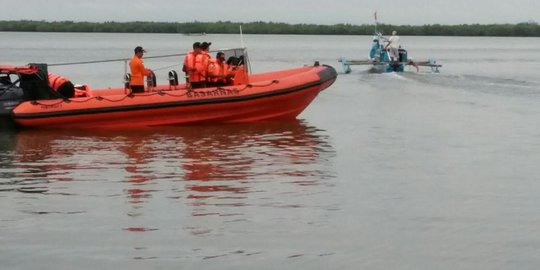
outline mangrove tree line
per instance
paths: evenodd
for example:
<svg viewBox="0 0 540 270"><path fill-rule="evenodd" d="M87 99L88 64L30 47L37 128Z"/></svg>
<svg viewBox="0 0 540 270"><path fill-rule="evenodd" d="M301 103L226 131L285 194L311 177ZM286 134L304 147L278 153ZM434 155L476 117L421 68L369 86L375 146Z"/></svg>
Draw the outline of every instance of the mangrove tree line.
<svg viewBox="0 0 540 270"><path fill-rule="evenodd" d="M202 33L213 34L238 34L241 25L244 34L287 34L310 35L372 35L376 25L368 24L359 25L347 24L324 25L310 24L291 24L263 21L243 23L226 21L210 22L147 22L143 21L127 22L96 22L50 21L19 20L21 21L0 21L0 31L37 32L99 32L122 33L169 33L198 34ZM443 25L437 24L416 26L412 25L398 25L380 24L376 27L385 34L391 33L392 30L397 30L400 35L445 36L505 36L540 37L540 26L535 22L525 22L516 24L481 24Z"/></svg>

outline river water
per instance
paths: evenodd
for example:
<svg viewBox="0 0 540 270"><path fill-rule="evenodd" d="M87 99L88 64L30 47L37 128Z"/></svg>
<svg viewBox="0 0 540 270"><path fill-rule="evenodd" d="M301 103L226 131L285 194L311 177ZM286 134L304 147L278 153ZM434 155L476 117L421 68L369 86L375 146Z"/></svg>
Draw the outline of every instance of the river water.
<svg viewBox="0 0 540 270"><path fill-rule="evenodd" d="M452 269L537 269L540 265L540 198L540 124L540 38L409 37L401 36L402 44L414 59L435 58L443 67L438 75L425 70L374 75L355 65L351 74L340 73L335 84L325 91L294 121L229 125L170 127L107 131L40 131L7 129L3 125L0 135L0 269ZM128 58L137 44L146 48L147 56L184 53L194 41L212 41L212 49L238 47L242 41L238 35L195 36L144 34L0 33L0 58L3 64L25 64L31 62L59 63ZM362 59L368 54L371 36L276 36L246 35L242 38L249 51L253 71L259 72L299 66L317 61L342 69L336 59L343 57ZM123 61L98 64L49 67L51 71L96 88L122 85ZM156 71L159 82L164 83L169 69L179 70L180 56L175 59L146 59L145 64Z"/></svg>

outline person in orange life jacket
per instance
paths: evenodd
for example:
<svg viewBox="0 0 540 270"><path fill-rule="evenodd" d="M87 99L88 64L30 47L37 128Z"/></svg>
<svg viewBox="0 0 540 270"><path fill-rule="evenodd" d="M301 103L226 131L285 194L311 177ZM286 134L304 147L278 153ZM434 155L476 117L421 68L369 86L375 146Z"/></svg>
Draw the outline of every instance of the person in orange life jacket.
<svg viewBox="0 0 540 270"><path fill-rule="evenodd" d="M249 78L247 72L246 68L245 70L244 56L243 55L235 59L236 64L233 68L233 73L232 84L235 85L245 84L249 83Z"/></svg>
<svg viewBox="0 0 540 270"><path fill-rule="evenodd" d="M222 86L230 84L230 78L233 76L230 69L229 70L229 65L225 61L225 56L223 52L219 52L216 54L216 58L211 60L208 66L207 79L209 86Z"/></svg>
<svg viewBox="0 0 540 270"><path fill-rule="evenodd" d="M212 57L209 53L211 42L202 42L201 45L201 52L197 57L196 63L197 69L201 76L203 83L202 87L206 87L207 85L207 72L210 61Z"/></svg>
<svg viewBox="0 0 540 270"><path fill-rule="evenodd" d="M67 98L71 98L75 96L75 89L73 83L67 79L61 76L52 73L48 73L49 86L56 92Z"/></svg>
<svg viewBox="0 0 540 270"><path fill-rule="evenodd" d="M197 57L202 53L201 43L196 41L193 45L193 50L189 52L185 56L182 70L186 73L186 79L189 84L191 88L197 88L204 87L204 81L198 66L200 69L200 65L197 65L197 60L201 60Z"/></svg>
<svg viewBox="0 0 540 270"><path fill-rule="evenodd" d="M132 93L143 93L145 89L144 86L144 77L151 75L152 70L145 68L142 59L143 55L146 51L140 46L137 46L134 50L134 55L131 60L129 64L131 72L130 85Z"/></svg>

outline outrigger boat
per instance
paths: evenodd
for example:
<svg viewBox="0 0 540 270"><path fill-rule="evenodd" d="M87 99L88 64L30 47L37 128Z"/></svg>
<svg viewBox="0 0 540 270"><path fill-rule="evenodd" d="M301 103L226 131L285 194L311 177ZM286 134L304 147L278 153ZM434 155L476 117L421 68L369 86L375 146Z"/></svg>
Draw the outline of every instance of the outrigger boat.
<svg viewBox="0 0 540 270"><path fill-rule="evenodd" d="M385 46L389 40L383 36L382 32L378 31L377 26L378 26L377 11L375 11L374 14L375 24L375 28L372 47L369 53L369 58L364 60L355 60L347 59L343 57L337 60L341 63L344 73L349 73L352 71L350 65L371 65L370 71L375 73L396 72L403 72L407 64L415 67L418 72L421 65L422 66L430 67L432 72L439 72L438 68L442 66L432 59L421 61L414 61L408 58L406 50L400 47L398 59L391 59L388 52L385 48Z"/></svg>
<svg viewBox="0 0 540 270"><path fill-rule="evenodd" d="M376 32L373 38L373 42L372 47L369 53L369 59L361 60L357 60L347 59L343 57L337 60L341 63L344 74L352 72L351 65L371 65L370 72L378 73L393 72L402 72L405 70L405 66L409 65L415 67L418 72L419 67L430 67L432 72L437 73L442 65L438 64L435 60L431 59L420 61L414 61L407 56L407 51L401 47L399 50L399 59L391 60L388 51L384 49L384 44L388 41L380 32Z"/></svg>
<svg viewBox="0 0 540 270"><path fill-rule="evenodd" d="M205 88L189 89L188 85L178 83L177 78L169 77L169 85L149 85L144 93L133 93L126 87L110 89L92 89L87 85L77 87L86 94L72 98L58 98L48 85L47 78L47 64L32 64L22 67L1 66L2 73L17 77L14 81L2 85L0 95L5 97L0 106L1 113L10 117L18 126L36 128L128 128L148 126L213 123L235 123L282 119L294 119L308 106L321 91L329 87L338 78L334 68L317 62L314 65L257 74L248 74L248 59L244 49L236 49L229 51L225 51L225 55L243 53L248 82L240 84Z"/></svg>

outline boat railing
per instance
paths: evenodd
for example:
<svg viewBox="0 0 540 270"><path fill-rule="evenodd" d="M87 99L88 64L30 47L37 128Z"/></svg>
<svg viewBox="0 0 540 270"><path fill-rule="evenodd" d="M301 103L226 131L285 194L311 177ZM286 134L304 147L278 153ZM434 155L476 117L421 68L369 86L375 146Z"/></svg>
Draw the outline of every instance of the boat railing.
<svg viewBox="0 0 540 270"><path fill-rule="evenodd" d="M113 62L123 62L127 64L132 58L115 58L113 59L107 59L84 61L72 62L56 63L48 64L49 67L56 66L63 66L76 65L91 64ZM231 56L238 57L243 56L246 62L249 63L247 52L247 48L231 48L227 49L212 50L208 54L214 54L218 52L224 52L226 57ZM188 53L180 53L178 54L171 54L151 56L145 56L144 59L154 59L176 57L185 57ZM156 70L167 68L168 67L162 67L160 68L153 68Z"/></svg>

